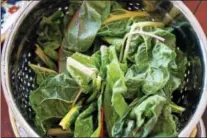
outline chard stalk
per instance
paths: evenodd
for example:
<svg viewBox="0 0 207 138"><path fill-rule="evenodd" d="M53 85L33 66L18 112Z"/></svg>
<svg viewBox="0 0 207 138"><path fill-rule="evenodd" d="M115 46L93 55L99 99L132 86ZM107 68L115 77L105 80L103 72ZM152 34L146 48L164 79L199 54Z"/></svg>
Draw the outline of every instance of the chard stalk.
<svg viewBox="0 0 207 138"><path fill-rule="evenodd" d="M141 17L145 17L150 15L146 12L142 11L132 11L122 10L125 12L122 14L111 14L110 17L105 20L104 20L102 24L106 24L111 22L120 20L130 18Z"/></svg>
<svg viewBox="0 0 207 138"><path fill-rule="evenodd" d="M82 93L82 90L80 89L75 99L72 104L72 106L73 108L79 99Z"/></svg>
<svg viewBox="0 0 207 138"><path fill-rule="evenodd" d="M102 84L102 80L100 76L99 77L99 74L97 78L93 80L93 85L94 89L93 92L87 100L86 103L90 103L91 102L95 99L96 99L96 98L99 93L101 89Z"/></svg>
<svg viewBox="0 0 207 138"><path fill-rule="evenodd" d="M134 30L138 28L142 29L144 27L149 26L153 27L158 28L164 27L164 23L160 22L156 22L146 21L147 22L142 22L134 23L132 26L133 30Z"/></svg>
<svg viewBox="0 0 207 138"><path fill-rule="evenodd" d="M185 110L186 109L182 107L175 104L171 102L170 104L170 108L171 107L173 112L180 113L184 112Z"/></svg>
<svg viewBox="0 0 207 138"><path fill-rule="evenodd" d="M70 66L80 71L89 77L93 78L96 74L96 72L90 68L86 66L81 63L70 57L68 57L67 60L67 66Z"/></svg>
<svg viewBox="0 0 207 138"><path fill-rule="evenodd" d="M146 35L152 37L161 41L164 41L165 39L152 33L148 32L142 31L143 27L149 26L158 27L163 27L164 25L163 23L159 22L141 22L137 23L134 23L131 27L131 28L130 32L125 35L122 45L121 53L120 54L119 61L124 62L126 62L127 54L128 56L128 51L130 47L130 43L133 35L135 34ZM124 48L124 44L127 39L126 45Z"/></svg>
<svg viewBox="0 0 207 138"><path fill-rule="evenodd" d="M69 129L71 125L75 120L78 116L79 115L79 111L81 107L79 106L73 106L69 111L64 117L59 124L62 128L64 130L69 130Z"/></svg>
<svg viewBox="0 0 207 138"><path fill-rule="evenodd" d="M134 31L134 32L127 34L127 36L130 35L138 34L143 35L149 36L159 40L163 42L165 41L165 39L159 36L149 32L139 31Z"/></svg>
<svg viewBox="0 0 207 138"><path fill-rule="evenodd" d="M60 128L52 128L48 130L47 133L48 136L53 136L66 135L72 134L73 133L69 130L63 130Z"/></svg>

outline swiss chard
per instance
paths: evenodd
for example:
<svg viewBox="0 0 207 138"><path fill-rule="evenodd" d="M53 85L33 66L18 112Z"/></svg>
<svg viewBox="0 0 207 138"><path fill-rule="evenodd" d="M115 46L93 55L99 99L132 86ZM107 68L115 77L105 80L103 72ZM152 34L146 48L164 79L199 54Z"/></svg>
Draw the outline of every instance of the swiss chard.
<svg viewBox="0 0 207 138"><path fill-rule="evenodd" d="M91 92L92 89L90 85L88 84L92 81L94 84L98 78L97 73L98 70L97 70L95 65L92 60L91 57L86 56L81 54L75 53L77 54L72 55L72 57L68 57L67 62L67 69L70 74L77 82L81 87L83 93L87 93Z"/></svg>
<svg viewBox="0 0 207 138"><path fill-rule="evenodd" d="M151 135L154 136L163 136L167 137L170 136L174 136L177 134L175 122L171 113L170 107L167 104L167 100L163 97L157 95L153 95L144 100L140 103L135 105L127 114L114 125L113 129L113 133L112 133L114 137L124 136L129 137L146 137L150 135L154 130L156 133L156 135ZM163 131L164 129L169 131ZM166 120L163 122L164 118ZM159 127L156 126L159 125Z"/></svg>
<svg viewBox="0 0 207 138"><path fill-rule="evenodd" d="M124 59L131 59L129 60L135 63L127 72L126 75L127 83L126 83L129 89L129 92L137 92L141 91L148 94L157 92L163 88L164 88L166 84L168 84L167 88L172 87L169 83L173 82L169 79L175 80L172 85L176 88L171 89L173 91L178 88L180 84L180 80L176 80L176 79L171 71L171 66L175 66L176 73L180 71L181 70L176 67L176 63L181 54L177 55L175 54L178 53L175 49L175 38L173 34L171 34L164 30L160 29L151 29L149 30L155 30L151 32L152 36L148 36L144 34L138 34L141 36L137 37L132 37L128 43L127 47L133 48L127 52L126 53L127 49L125 49ZM146 27L144 28L144 25L150 24L149 22L147 23L138 23L137 26L140 30L140 27L146 30ZM164 38L164 41L157 40L158 36ZM132 38L135 38L135 40L140 40L136 43L133 43L134 39ZM185 70L184 66L186 65L184 64L182 69ZM129 94L132 96L135 94ZM135 84L139 84L140 85L135 85ZM130 32L131 34L134 32ZM184 61L186 60L182 60L180 61ZM130 56L133 55L134 53L134 56Z"/></svg>
<svg viewBox="0 0 207 138"><path fill-rule="evenodd" d="M88 108L81 113L78 117L75 122L75 126L74 135L76 137L89 137L93 134L94 130L93 114L97 109L97 103L95 102L91 104L90 104Z"/></svg>
<svg viewBox="0 0 207 138"><path fill-rule="evenodd" d="M54 126L60 121L59 125L65 130L72 132L75 137L103 137L104 133L110 137L173 137L177 136L177 124L172 112L179 113L183 112L184 108L180 107L171 101L171 97L174 91L183 86L187 60L184 53L176 48L176 37L171 33L174 29L164 28L165 22L155 22L147 21L151 18L147 12L154 10L151 4L144 0L146 11L128 11L123 8L127 6L124 2L108 1L79 1L71 0L69 7L69 13L62 18L63 13L60 11L55 12L52 16L43 17L40 22L40 26L37 32L37 48L35 52L38 57L38 60L42 60L47 68L29 64L36 74L36 82L39 86L36 90L32 91L30 97L30 102L36 114L35 119L36 124L43 133ZM59 72L63 72L57 75L57 68L56 63L57 59L59 64ZM194 60L193 66L197 65L198 60ZM56 53L59 49L59 55ZM63 28L67 28L65 32Z"/></svg>
<svg viewBox="0 0 207 138"><path fill-rule="evenodd" d="M105 116L105 120L109 136L111 136L111 133L112 127L115 122L118 118L122 117L126 110L128 106L128 105L122 95L122 94L127 92L127 89L125 85L124 73L119 62L118 63L118 58L116 52L115 47L111 46L110 48L103 47L101 48L102 60L102 69L104 69L100 71L106 72L106 86L104 94L104 104Z"/></svg>
<svg viewBox="0 0 207 138"><path fill-rule="evenodd" d="M74 105L76 106L72 106L68 113L65 115L59 124L62 128L64 130L72 130L72 126L75 122L77 118L80 113L81 105Z"/></svg>
<svg viewBox="0 0 207 138"><path fill-rule="evenodd" d="M65 115L72 104L73 100L79 92L80 88L79 86L74 79L70 78L67 74L60 74L58 75L47 79L40 84L39 88L31 92L30 97L30 102L36 114L36 121L41 130L45 133L48 128L45 128L45 125L47 125L46 121L50 119L56 119L54 118L60 119Z"/></svg>
<svg viewBox="0 0 207 138"><path fill-rule="evenodd" d="M57 69L57 67L53 60L50 59L44 52L40 47L41 46L36 45L37 48L36 48L35 52L37 56L41 59L41 62L42 60L44 64L45 63L47 67L50 67L48 68L56 71Z"/></svg>
<svg viewBox="0 0 207 138"><path fill-rule="evenodd" d="M57 72L53 71L55 70L46 69L48 68L38 66L33 64L29 64L29 67L32 68L33 72L34 71L36 75L36 84L40 85L42 82L48 78L53 77L57 75Z"/></svg>
<svg viewBox="0 0 207 138"><path fill-rule="evenodd" d="M68 51L75 52L73 51L81 52L85 52L90 48L101 25L102 20L103 20L108 17L108 16L110 12L111 2L109 1L83 1L81 5L79 10L76 13L70 23L68 27L62 43L61 49L60 50L65 53L60 55L60 59L63 64L65 60L66 62L67 53Z"/></svg>
<svg viewBox="0 0 207 138"><path fill-rule="evenodd" d="M47 17L43 17L41 21L40 22L39 27L37 31L38 36L37 40L38 44L39 45L44 49L49 47L49 48L54 50L58 48L59 48L60 45L62 40L63 34L63 27L62 29L63 23L63 15L62 11L56 11L56 12L51 15L52 16Z"/></svg>
<svg viewBox="0 0 207 138"><path fill-rule="evenodd" d="M92 137L101 137L101 133L104 133L102 132L104 128L103 129L104 125L103 118L103 113L102 115L103 109L102 104L103 104L102 100L103 96L102 97L104 89L104 85L102 85L102 88L100 96L99 96L97 104L98 104L98 115L97 120L98 118L98 126L91 136Z"/></svg>

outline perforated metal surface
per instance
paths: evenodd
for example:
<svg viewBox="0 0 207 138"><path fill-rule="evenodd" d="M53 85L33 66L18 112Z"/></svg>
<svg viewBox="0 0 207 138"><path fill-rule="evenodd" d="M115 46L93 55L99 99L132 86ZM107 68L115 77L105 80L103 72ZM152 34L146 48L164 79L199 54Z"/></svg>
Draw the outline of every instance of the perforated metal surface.
<svg viewBox="0 0 207 138"><path fill-rule="evenodd" d="M63 10L65 14L68 14L68 7L69 3L65 0L60 2L49 1L41 1L30 13L24 20L22 24L19 28L17 32L18 35L14 38L13 45L12 53L10 58L9 67L10 76L12 92L13 97L21 113L28 122L34 127L33 123L34 119L34 113L30 105L29 100L29 94L32 90L36 88L34 72L29 68L28 63L40 64L38 65L43 66L45 65L42 63L36 63L35 58L34 50L35 52L36 35L36 31L40 20L42 16L50 14L57 10ZM187 110L181 116L180 114L180 119L183 125L179 127L182 129L189 119L194 112L198 104L200 97L203 84L203 67L197 67L189 62L187 68L185 75L185 86L180 90L175 92L173 96L173 101L179 105L184 106ZM176 36L177 42L177 48L185 52L189 60L198 56L202 60L201 49L199 48L199 44L198 39L193 30L191 26L189 26L183 29L177 28L176 31L179 35ZM144 10L139 0L135 2L136 1L128 2L126 9L130 10ZM157 6L158 10L166 15L168 15L169 10L172 5L165 2L165 4L161 3ZM177 20L174 20L171 25L172 26L177 27ZM185 18L182 14L179 18ZM203 61L201 65L203 66Z"/></svg>

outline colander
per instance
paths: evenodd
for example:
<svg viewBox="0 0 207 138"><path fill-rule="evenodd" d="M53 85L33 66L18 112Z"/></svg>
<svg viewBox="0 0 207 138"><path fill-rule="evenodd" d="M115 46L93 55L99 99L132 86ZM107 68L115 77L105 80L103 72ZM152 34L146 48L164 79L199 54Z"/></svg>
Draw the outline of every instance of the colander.
<svg viewBox="0 0 207 138"><path fill-rule="evenodd" d="M13 113L15 118L19 123L31 137L39 137L37 129L34 124L34 113L29 102L29 95L32 90L36 88L35 82L34 73L27 63L34 63L44 67L44 65L35 61L35 52L36 32L40 19L44 16L52 14L55 10L62 10L66 14L68 14L69 2L68 0L55 1L51 0L45 0L43 1L31 1L22 13L16 22L9 31L9 34L4 44L1 62L1 76L3 89L7 102ZM187 56L188 60L196 58L200 59L202 65L188 63L185 75L185 85L181 90L174 92L173 101L177 104L186 108L186 110L182 115L178 115L182 125L180 125L179 137L187 137L199 121L205 109L207 101L207 76L206 72L207 66L207 44L205 36L197 20L186 6L180 1L160 1L155 7L166 17L171 20L174 15L170 13L175 9L181 12L181 14L170 22L172 27L173 25L177 33L176 37L177 41L177 48L182 50ZM137 10L142 9L140 0L127 0L127 10ZM175 25L180 19L185 20L190 24L182 28Z"/></svg>

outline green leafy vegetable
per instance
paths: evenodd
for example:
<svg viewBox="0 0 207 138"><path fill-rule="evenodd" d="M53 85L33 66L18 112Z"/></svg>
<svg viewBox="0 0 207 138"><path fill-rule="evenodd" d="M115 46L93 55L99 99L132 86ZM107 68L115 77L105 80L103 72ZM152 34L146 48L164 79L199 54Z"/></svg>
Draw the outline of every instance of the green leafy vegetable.
<svg viewBox="0 0 207 138"><path fill-rule="evenodd" d="M63 54L60 55L60 59L63 65L65 63L67 55L68 56L70 55L66 54L70 51L73 52L75 51L80 52L86 52L91 46L99 29L101 25L102 20L106 18L109 15L111 2L109 1L101 1L103 2L97 1L83 1L80 8L76 13L71 21L69 26L68 27L64 38L62 43L62 47L61 50Z"/></svg>
<svg viewBox="0 0 207 138"><path fill-rule="evenodd" d="M104 86L103 88L104 84L102 87L101 93L98 99L98 103L97 101L98 105L98 118L97 116L98 122L98 126L91 136L92 137L100 137L101 133L101 132L103 129L103 123L104 123L102 119L103 119L102 112L102 108L103 110L102 106L103 102L102 104L102 97L103 99L102 93L103 95L103 90Z"/></svg>
<svg viewBox="0 0 207 138"><path fill-rule="evenodd" d="M47 55L46 56L43 50L37 45L36 46L37 48L35 52L38 57L51 69L56 71L57 69L57 67L55 63L54 64L54 60L53 62Z"/></svg>
<svg viewBox="0 0 207 138"><path fill-rule="evenodd" d="M75 78L75 79L80 86L81 86L83 94L84 93L89 93L91 90L92 89L89 84L90 82L91 81L96 82L97 76L97 70L95 66L96 65L92 63L94 62L88 57L84 55L78 54L77 53L72 56L73 57L68 57L67 62L67 69L72 77Z"/></svg>
<svg viewBox="0 0 207 138"><path fill-rule="evenodd" d="M54 118L60 119L66 114L78 92L80 89L79 85L76 82L76 81L65 74L60 74L58 75L47 79L40 84L39 88L31 92L30 97L30 102L36 114L36 122L38 122L38 125L43 132L45 133L48 128L45 128L46 121L50 119L56 119Z"/></svg>
<svg viewBox="0 0 207 138"><path fill-rule="evenodd" d="M90 137L94 131L93 122L92 113L97 110L97 104L96 102L91 104L90 104L88 108L79 115L75 123L75 127L74 134L75 137Z"/></svg>
<svg viewBox="0 0 207 138"><path fill-rule="evenodd" d="M150 137L176 137L178 133L177 130L176 121L174 117L171 113L171 109L170 106L166 105L167 106L164 106L161 114L156 124L156 125L153 129L150 135Z"/></svg>
<svg viewBox="0 0 207 138"><path fill-rule="evenodd" d="M167 100L163 97L156 95L149 97L145 100L139 104L132 108L132 110L128 112L125 116L116 123L113 128L113 133L112 133L114 137L124 136L129 137L147 137L152 131L152 135L154 130L155 134L151 136L166 136L164 137L172 136L176 136L177 133L176 128L175 122L173 119L170 108L167 104ZM167 130L169 131L163 131L163 129ZM165 120L164 122L162 121ZM159 127L156 126L158 125Z"/></svg>
<svg viewBox="0 0 207 138"><path fill-rule="evenodd" d="M119 116L122 117L126 110L128 105L127 104L124 99L122 95L122 93L126 93L127 91L127 87L125 86L124 73L122 71L118 62L118 61L114 60L108 65L107 70L107 82L111 88L112 90L112 102L111 100L112 106Z"/></svg>
<svg viewBox="0 0 207 138"><path fill-rule="evenodd" d="M185 111L185 108L179 106L171 100L174 91L183 87L187 61L186 55L176 47L176 38L173 33L177 30L164 26L171 21L166 18L164 22L154 21L149 21L152 19L159 20L153 6L157 1L150 2L143 0L144 11L131 11L124 9L128 6L125 2L107 1L81 1L71 0L68 10L70 14L65 14L59 10L48 16L44 16L40 22L37 31L36 59L42 61L46 67L40 67L33 64L29 64L35 73L36 77L36 83L39 87L31 92L30 97L30 102L35 112L35 122L37 127L45 134L50 134L54 135L53 131L46 132L49 130L55 130L60 128L53 128L59 125L63 131L69 132L75 137L101 137L105 136L112 137L176 137L178 133L178 118L175 116ZM190 58L189 65L192 65L192 71L195 71L195 67L202 65L199 60ZM177 15L176 9L172 9L171 13L173 17ZM189 90L196 86L196 83L190 83ZM193 82L197 82L197 76L192 76ZM58 69L60 74L56 72Z"/></svg>
<svg viewBox="0 0 207 138"><path fill-rule="evenodd" d="M47 17L43 17L39 25L39 27L37 31L38 36L37 41L40 46L44 49L49 47L49 48L54 50L58 48L60 46L62 39L63 35L63 31L62 27L63 23L63 15L62 11L56 11L56 12L51 15L52 16Z"/></svg>
<svg viewBox="0 0 207 138"><path fill-rule="evenodd" d="M29 66L34 71L36 75L36 84L40 85L43 81L50 77L53 77L57 75L57 72L54 71L46 68L35 65L30 63Z"/></svg>

